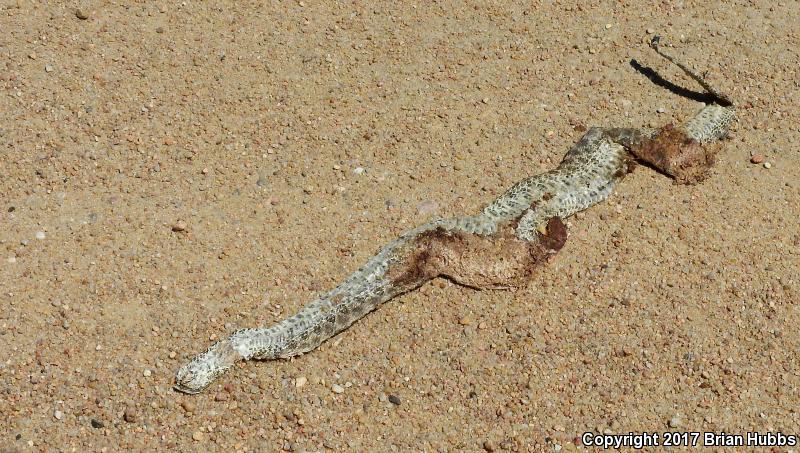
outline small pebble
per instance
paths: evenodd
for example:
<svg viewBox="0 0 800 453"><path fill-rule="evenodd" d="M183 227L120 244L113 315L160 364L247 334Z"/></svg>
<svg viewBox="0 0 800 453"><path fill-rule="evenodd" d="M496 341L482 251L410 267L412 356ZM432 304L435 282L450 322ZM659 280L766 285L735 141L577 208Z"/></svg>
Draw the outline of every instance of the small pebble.
<svg viewBox="0 0 800 453"><path fill-rule="evenodd" d="M388 396L388 401L395 405L400 405L401 403L401 399L397 396L392 394Z"/></svg>
<svg viewBox="0 0 800 453"><path fill-rule="evenodd" d="M493 452L497 449L495 443L490 440L488 440L483 443L483 447L485 451L489 452Z"/></svg>
<svg viewBox="0 0 800 453"><path fill-rule="evenodd" d="M360 175L365 172L365 169L362 167L355 167L357 168L353 169L353 173L357 175Z"/></svg>
<svg viewBox="0 0 800 453"><path fill-rule="evenodd" d="M770 169L772 165L770 162L765 162L764 161L763 166L765 169Z"/></svg>
<svg viewBox="0 0 800 453"><path fill-rule="evenodd" d="M306 377L302 376L295 379L295 386L296 388L300 388L306 385L307 381L308 381Z"/></svg>
<svg viewBox="0 0 800 453"><path fill-rule="evenodd" d="M331 388L332 391L337 394L340 394L344 392L344 387L338 384L333 384Z"/></svg>
<svg viewBox="0 0 800 453"><path fill-rule="evenodd" d="M76 17L81 20L85 20L89 18L89 16L88 12L83 9L79 8L78 7L75 12Z"/></svg>
<svg viewBox="0 0 800 453"><path fill-rule="evenodd" d="M429 200L421 203L417 206L417 213L421 215L428 215L434 213L438 210L438 203Z"/></svg>
<svg viewBox="0 0 800 453"><path fill-rule="evenodd" d="M181 403L181 407L187 412L192 412L192 413L196 411L196 407L194 403L188 400L186 400Z"/></svg>
<svg viewBox="0 0 800 453"><path fill-rule="evenodd" d="M54 418L58 419L56 420L61 420L63 417L63 412L59 410L55 410L57 411L54 411Z"/></svg>
<svg viewBox="0 0 800 453"><path fill-rule="evenodd" d="M662 107L660 107L656 109L656 112L659 113L665 113L666 111L666 109Z"/></svg>
<svg viewBox="0 0 800 453"><path fill-rule="evenodd" d="M36 239L41 240L45 239L46 235L45 232L41 231L37 231L35 234Z"/></svg>
<svg viewBox="0 0 800 453"><path fill-rule="evenodd" d="M16 257L12 256L7 258L7 262L11 264L16 263L17 260Z"/></svg>
<svg viewBox="0 0 800 453"><path fill-rule="evenodd" d="M751 156L750 161L751 163L756 164L760 164L764 162L765 161L765 157L762 153L758 153Z"/></svg>
<svg viewBox="0 0 800 453"><path fill-rule="evenodd" d="M124 420L129 423L134 423L138 421L138 415L136 411L132 408L126 408L126 409L123 416Z"/></svg>
<svg viewBox="0 0 800 453"><path fill-rule="evenodd" d="M187 223L182 220L178 220L172 227L172 231L177 232L181 232L185 231L188 227Z"/></svg>
<svg viewBox="0 0 800 453"><path fill-rule="evenodd" d="M145 369L143 372L143 376L146 377L150 377L152 373L149 369Z"/></svg>
<svg viewBox="0 0 800 453"><path fill-rule="evenodd" d="M675 416L676 417L671 418L669 422L669 427L674 428L679 428L681 425L681 421L679 417Z"/></svg>
<svg viewBox="0 0 800 453"><path fill-rule="evenodd" d="M268 185L268 181L266 177L262 176L260 176L257 181L256 183L258 187L263 187Z"/></svg>
<svg viewBox="0 0 800 453"><path fill-rule="evenodd" d="M387 402L388 400L388 396L384 393L380 393L378 396L378 400L381 402Z"/></svg>
<svg viewBox="0 0 800 453"><path fill-rule="evenodd" d="M465 316L465 317L460 318L458 322L459 322L460 325L467 326L471 324L472 323L471 319Z"/></svg>
<svg viewBox="0 0 800 453"><path fill-rule="evenodd" d="M490 100L488 99L490 98L483 98L482 101L483 104L488 104Z"/></svg>
<svg viewBox="0 0 800 453"><path fill-rule="evenodd" d="M92 427L96 429L99 429L104 427L104 424L99 420L93 418L90 422Z"/></svg>
<svg viewBox="0 0 800 453"><path fill-rule="evenodd" d="M195 431L192 435L192 439L198 442L203 440L203 433L199 431Z"/></svg>
<svg viewBox="0 0 800 453"><path fill-rule="evenodd" d="M48 73L53 72L54 68L52 65L47 64L46 66L45 64L45 71Z"/></svg>

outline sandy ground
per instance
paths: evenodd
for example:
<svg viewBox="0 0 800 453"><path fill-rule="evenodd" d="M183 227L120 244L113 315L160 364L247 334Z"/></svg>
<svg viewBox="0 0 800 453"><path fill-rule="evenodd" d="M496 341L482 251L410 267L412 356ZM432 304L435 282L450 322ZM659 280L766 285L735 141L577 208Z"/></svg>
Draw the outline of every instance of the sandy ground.
<svg viewBox="0 0 800 453"><path fill-rule="evenodd" d="M510 5L476 3L232 2L215 7L194 0L159 8L154 2L125 7L105 1L63 6L10 0L0 13L0 451L277 451L574 451L583 431L778 431L800 435L800 227L799 11L797 1L765 2L623 1L574 7L550 1ZM568 245L523 290L479 292L439 280L387 304L314 352L290 361L243 363L198 397L171 390L175 368L217 338L239 327L274 323L344 277L400 232L429 218L474 213L515 181L553 166L577 139L579 125L656 126L690 117L700 105L656 86L629 65L633 58L678 84L696 90L693 83L647 49L646 42L656 31L740 105L739 120L709 180L698 186L681 186L643 166L628 177L611 200L571 219ZM760 152L770 168L749 161Z"/></svg>

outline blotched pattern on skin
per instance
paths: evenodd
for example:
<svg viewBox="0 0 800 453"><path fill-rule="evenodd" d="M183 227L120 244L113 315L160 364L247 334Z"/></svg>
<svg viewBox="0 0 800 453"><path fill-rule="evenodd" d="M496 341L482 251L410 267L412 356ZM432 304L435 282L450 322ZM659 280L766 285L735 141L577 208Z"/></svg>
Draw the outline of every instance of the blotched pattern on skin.
<svg viewBox="0 0 800 453"><path fill-rule="evenodd" d="M287 358L310 351L332 336L346 329L356 321L388 300L422 285L429 277L400 283L388 277L390 267L401 264L404 255L400 252L422 234L441 228L448 232L460 232L491 237L502 223L518 219L515 235L522 241L537 241L536 233L553 217L566 218L607 199L626 172L626 161L632 159L628 149L656 135L656 129L614 128L594 128L588 130L578 143L568 152L556 169L521 180L476 215L432 221L407 232L385 246L363 266L354 272L339 285L310 303L293 316L270 327L238 330L229 337L220 341L179 369L176 375L176 390L188 393L198 393L239 360ZM712 104L705 107L682 128L686 136L702 144L723 138L735 117L731 107Z"/></svg>

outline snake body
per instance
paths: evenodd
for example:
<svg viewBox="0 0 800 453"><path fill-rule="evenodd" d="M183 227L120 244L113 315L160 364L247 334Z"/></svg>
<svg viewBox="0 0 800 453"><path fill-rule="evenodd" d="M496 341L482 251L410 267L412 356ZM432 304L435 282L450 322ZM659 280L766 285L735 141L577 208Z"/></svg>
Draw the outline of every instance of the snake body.
<svg viewBox="0 0 800 453"><path fill-rule="evenodd" d="M198 393L235 363L240 360L289 358L312 350L388 300L417 288L432 278L443 276L470 287L481 288L523 285L536 267L545 262L563 246L567 236L562 220L607 199L619 182L637 161L643 161L685 183L702 180L714 159L711 143L725 137L734 117L732 104L693 72L658 48L658 40L650 44L658 53L677 65L702 85L716 99L683 126L657 129L623 128L590 128L567 153L556 169L520 181L476 215L435 220L408 231L379 250L377 254L333 289L321 295L294 315L270 327L237 330L229 337L216 342L177 371L175 389L187 393Z"/></svg>

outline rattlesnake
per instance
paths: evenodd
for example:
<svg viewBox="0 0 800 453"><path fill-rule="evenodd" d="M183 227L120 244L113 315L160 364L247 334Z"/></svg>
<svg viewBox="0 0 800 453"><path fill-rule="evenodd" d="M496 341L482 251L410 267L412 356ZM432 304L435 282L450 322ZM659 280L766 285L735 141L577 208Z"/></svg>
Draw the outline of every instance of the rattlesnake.
<svg viewBox="0 0 800 453"><path fill-rule="evenodd" d="M418 287L434 277L441 276L474 288L522 286L536 267L550 259L565 243L568 234L562 220L609 197L617 184L637 161L644 162L684 183L702 181L713 161L715 148L712 143L724 138L735 117L732 103L686 66L661 50L657 36L649 44L657 53L678 66L706 90L709 104L683 126L675 127L668 125L660 129L591 127L565 156L556 169L520 181L476 215L435 220L408 231L382 248L377 254L333 289L317 298L294 315L271 327L238 330L177 370L175 389L187 393L198 393L239 360L289 358L312 350L388 300Z"/></svg>

